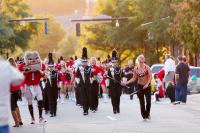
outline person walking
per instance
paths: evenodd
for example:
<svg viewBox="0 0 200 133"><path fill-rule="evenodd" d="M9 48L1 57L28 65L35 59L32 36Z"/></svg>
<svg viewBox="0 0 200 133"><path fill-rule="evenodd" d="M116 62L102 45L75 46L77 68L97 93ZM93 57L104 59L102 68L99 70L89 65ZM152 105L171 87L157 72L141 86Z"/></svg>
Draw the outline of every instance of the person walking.
<svg viewBox="0 0 200 133"><path fill-rule="evenodd" d="M88 111L90 106L90 90L91 84L90 80L92 73L92 69L88 64L87 48L84 47L83 49L82 58L82 65L78 67L76 75L77 81L79 85L80 83L81 99L81 100L83 108L83 115L88 115Z"/></svg>
<svg viewBox="0 0 200 133"><path fill-rule="evenodd" d="M112 65L113 63L112 67L109 68L108 72L107 76L108 75L110 91L111 100L113 108L113 113L115 114L120 113L120 99L122 92L122 87L120 83L122 79L123 75L123 72L121 68L118 63L117 51L113 50L112 55Z"/></svg>
<svg viewBox="0 0 200 133"><path fill-rule="evenodd" d="M151 85L150 85L152 77L152 74L149 66L145 64L145 59L144 55L139 55L137 59L138 63L138 66L135 67L132 79L131 79L128 81L121 84L126 85L127 85L135 81L137 81L137 86L138 92L137 94L139 99L141 111L141 114L144 120L149 119L149 120L151 119L150 115L151 105ZM146 102L146 106L145 104Z"/></svg>
<svg viewBox="0 0 200 133"><path fill-rule="evenodd" d="M48 67L48 75L47 73L48 77L47 75L49 81L47 87L48 85L47 89L48 87L47 91L48 97L49 108L51 116L51 117L55 117L57 114L57 105L58 91L58 87L57 83L58 79L58 73L55 69L54 64L49 64Z"/></svg>
<svg viewBox="0 0 200 133"><path fill-rule="evenodd" d="M90 108L93 113L95 113L98 109L99 99L98 101L99 89L99 85L100 87L98 80L99 69L96 63L97 63L97 61L95 57L92 57L91 60L90 64L91 66L92 71L91 76L91 80L90 95Z"/></svg>
<svg viewBox="0 0 200 133"><path fill-rule="evenodd" d="M189 77L189 73L190 69L188 65L186 64L185 63L182 56L179 56L178 59L179 63L176 68L176 81L175 94L175 98L176 102L173 104L178 104L182 103L186 104L187 98L187 86Z"/></svg>
<svg viewBox="0 0 200 133"><path fill-rule="evenodd" d="M130 60L128 61L128 65L125 69L125 76L127 79L128 82L133 76L133 71L134 69L133 62L134 61ZM129 86L128 90L128 94L130 94L134 92L135 84L136 83L132 83L127 86ZM133 100L133 95L130 95L130 100Z"/></svg>
<svg viewBox="0 0 200 133"><path fill-rule="evenodd" d="M8 63L8 62L4 60L0 57L0 83L1 87L0 92L0 126L0 133L9 133L9 114L8 114L10 102L10 89L9 91L10 85L15 85L13 86L19 85L24 78L22 74L15 68Z"/></svg>
<svg viewBox="0 0 200 133"><path fill-rule="evenodd" d="M18 127L23 125L20 112L19 108L17 103L20 98L21 90L21 88L23 84L23 82L22 82L18 85L12 85L10 86L11 100L11 113L15 123L16 124L12 127ZM17 66L15 61L14 58L9 58L8 61L15 69Z"/></svg>

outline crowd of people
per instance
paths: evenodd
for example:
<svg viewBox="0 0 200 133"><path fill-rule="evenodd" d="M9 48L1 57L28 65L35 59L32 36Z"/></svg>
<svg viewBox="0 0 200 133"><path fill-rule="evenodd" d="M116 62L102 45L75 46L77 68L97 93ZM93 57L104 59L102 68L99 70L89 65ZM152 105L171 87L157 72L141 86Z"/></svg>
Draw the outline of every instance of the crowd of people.
<svg viewBox="0 0 200 133"><path fill-rule="evenodd" d="M169 55L167 53L165 63L163 68L154 75L154 79L156 83L156 88L155 97L156 101L160 101L161 98L168 97L170 100L174 105L181 104L186 104L187 100L187 84L188 84L190 68L186 58L185 56L178 56L177 60L178 62L176 65L175 60L175 59Z"/></svg>
<svg viewBox="0 0 200 133"><path fill-rule="evenodd" d="M25 97L28 104L28 108L31 119L31 124L35 124L35 119L33 101L37 101L39 118L39 123L44 123L47 121L43 116L43 111L51 117L57 117L57 103L65 104L67 98L68 99L73 98L73 93L75 96L76 105L81 107L83 110L83 115L89 115L90 111L94 113L98 111L99 102L99 98L103 98L103 101L107 103L110 98L113 109L113 113L116 114L120 113L120 98L123 92L124 93L130 94L130 100L133 100L133 95L137 94L139 100L142 118L145 120L150 120L151 100L152 93L151 89L152 75L150 67L145 62L145 57L140 54L137 58L135 67L132 60L128 60L128 65L123 69L119 64L119 60L116 49L112 51L112 57L108 56L106 60L102 61L99 58L93 57L89 59L87 55L87 48L84 47L82 53L82 58L73 58L65 59L61 56L56 62L53 53L48 54L47 58L42 61L41 60L38 52L34 51L26 51L24 58L9 58L7 62L1 59L0 66L0 83L5 86L3 90L0 89L0 105L4 105L0 109L1 112L5 113L4 117L0 119L0 131L8 130L8 117L6 108L9 104L4 100L11 98L11 113L15 123L13 127L19 127L23 125L23 123L17 101ZM169 97L174 104L186 103L187 89L187 85L189 74L189 67L182 56L178 57L179 62L177 66L171 56L167 54L165 64L163 69L154 75L156 86L155 97L158 102L160 98Z"/></svg>

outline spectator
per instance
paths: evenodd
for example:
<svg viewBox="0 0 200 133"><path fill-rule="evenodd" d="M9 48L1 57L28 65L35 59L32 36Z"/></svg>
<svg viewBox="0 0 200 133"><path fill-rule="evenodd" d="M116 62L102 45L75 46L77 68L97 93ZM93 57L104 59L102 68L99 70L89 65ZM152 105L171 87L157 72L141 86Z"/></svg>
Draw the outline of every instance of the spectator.
<svg viewBox="0 0 200 133"><path fill-rule="evenodd" d="M171 57L170 55L166 55L166 60L164 66L165 73L164 80L164 87L166 90L166 85L169 81L174 82L175 68L176 68L175 63L175 62Z"/></svg>
<svg viewBox="0 0 200 133"><path fill-rule="evenodd" d="M183 56L183 59L184 63L188 65L189 64L186 56Z"/></svg>
<svg viewBox="0 0 200 133"><path fill-rule="evenodd" d="M156 85L156 90L155 95L156 101L160 101L161 100L159 99L164 97L164 92L162 88L162 83L157 74L155 74L154 77Z"/></svg>
<svg viewBox="0 0 200 133"><path fill-rule="evenodd" d="M133 60L129 60L128 63L128 65L125 69L125 76L127 79L128 82L133 76L134 67L133 64ZM129 91L126 93L131 94L134 92L135 82L134 82L132 83L131 83L128 85L129 87L127 91ZM133 95L131 95L130 98L130 100L133 100Z"/></svg>
<svg viewBox="0 0 200 133"><path fill-rule="evenodd" d="M18 127L23 125L20 112L19 108L17 103L18 101L21 97L21 89L23 86L23 82L19 83L21 84L15 85L11 85L10 89L11 95L11 111L13 118L15 122L15 125L12 127ZM18 68L17 67L15 60L13 58L9 58L8 61L14 68Z"/></svg>
<svg viewBox="0 0 200 133"><path fill-rule="evenodd" d="M170 99L171 103L174 103L175 101L175 85L173 84L174 83L169 81L166 85L166 94L165 92L167 98L168 97Z"/></svg>
<svg viewBox="0 0 200 133"><path fill-rule="evenodd" d="M185 63L181 55L180 57L179 55L178 59L179 63L177 67L176 68L176 84L175 97L176 101L175 104L180 104L181 102L185 104L187 99L187 86L189 77L189 73L190 69L188 65L186 64Z"/></svg>
<svg viewBox="0 0 200 133"><path fill-rule="evenodd" d="M23 80L23 76L16 68L12 67L9 63L5 61L0 57L0 83L1 87L0 92L0 125L0 133L9 133L9 114L8 114L10 102L10 85L17 85Z"/></svg>

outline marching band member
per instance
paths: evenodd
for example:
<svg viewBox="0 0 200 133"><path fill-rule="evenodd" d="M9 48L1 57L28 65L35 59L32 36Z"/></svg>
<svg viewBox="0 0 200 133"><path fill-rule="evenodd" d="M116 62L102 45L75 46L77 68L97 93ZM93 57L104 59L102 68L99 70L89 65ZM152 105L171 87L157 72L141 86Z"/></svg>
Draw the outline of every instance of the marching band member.
<svg viewBox="0 0 200 133"><path fill-rule="evenodd" d="M121 68L118 63L117 52L114 50L112 53L112 62L113 66L109 68L108 73L108 77L110 84L109 83L110 89L109 87L110 91L111 100L113 108L113 112L114 114L119 113L120 113L120 97L122 93L122 87L120 83L123 76L123 70L122 72Z"/></svg>
<svg viewBox="0 0 200 133"><path fill-rule="evenodd" d="M99 100L98 102L99 87L99 83L97 79L97 77L99 73L99 69L97 65L96 64L97 61L95 57L93 57L92 56L91 61L92 74L90 78L91 78L91 82L90 93L90 108L92 112L96 112L98 108L98 104Z"/></svg>
<svg viewBox="0 0 200 133"><path fill-rule="evenodd" d="M51 116L51 117L55 117L57 113L57 105L58 91L58 87L57 83L58 79L58 73L55 69L55 68L54 64L49 64L48 66L48 70L47 75L49 76L47 76L49 81L50 81L48 85L48 89L47 91L49 103L49 108Z"/></svg>
<svg viewBox="0 0 200 133"><path fill-rule="evenodd" d="M80 85L81 92L81 96L83 108L83 115L88 115L88 112L90 104L89 101L90 103L90 97L89 99L90 93L90 86L91 88L90 78L92 73L91 68L88 64L87 48L84 47L83 49L82 58L82 64L77 70L76 77Z"/></svg>

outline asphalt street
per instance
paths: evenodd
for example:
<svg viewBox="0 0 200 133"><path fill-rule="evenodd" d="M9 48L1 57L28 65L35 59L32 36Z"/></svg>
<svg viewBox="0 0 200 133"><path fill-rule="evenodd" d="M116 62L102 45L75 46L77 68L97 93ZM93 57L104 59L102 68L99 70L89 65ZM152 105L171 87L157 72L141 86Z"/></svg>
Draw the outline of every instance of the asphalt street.
<svg viewBox="0 0 200 133"><path fill-rule="evenodd" d="M100 100L98 112L94 113L90 112L88 116L82 116L82 110L80 107L76 106L74 100L66 100L66 104L58 104L58 113L57 117L53 118L49 117L49 115L44 115L48 122L45 124L39 124L37 119L36 120L37 123L34 125L30 125L30 118L27 107L21 103L19 103L24 124L24 126L19 128L11 128L11 133L190 133L200 133L200 95L189 96L187 105L171 105L168 99L164 99L160 102L154 102L154 97L152 99L151 121L144 121L140 114L140 110L139 103L137 97L134 97L134 101L130 101L128 96L125 95L121 97L121 113L116 115L112 114L112 107L110 102L104 103L102 99ZM35 104L35 117L37 118L37 108ZM10 121L11 125L13 124L12 118Z"/></svg>

